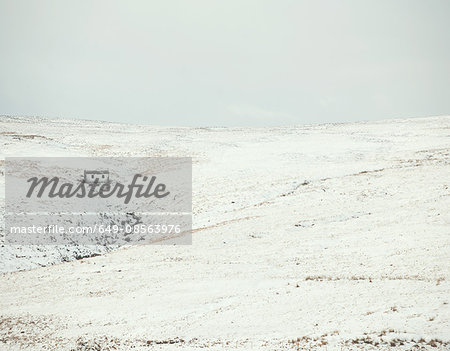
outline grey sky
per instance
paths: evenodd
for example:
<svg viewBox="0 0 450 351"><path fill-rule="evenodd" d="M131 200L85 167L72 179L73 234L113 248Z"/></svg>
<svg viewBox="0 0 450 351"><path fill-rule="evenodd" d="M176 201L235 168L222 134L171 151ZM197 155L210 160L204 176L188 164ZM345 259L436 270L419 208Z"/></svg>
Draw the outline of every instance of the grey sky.
<svg viewBox="0 0 450 351"><path fill-rule="evenodd" d="M203 1L62 1L0 0L0 114L53 116L163 125L252 125L257 126L368 120L450 114L450 0L323 1L249 0Z"/></svg>

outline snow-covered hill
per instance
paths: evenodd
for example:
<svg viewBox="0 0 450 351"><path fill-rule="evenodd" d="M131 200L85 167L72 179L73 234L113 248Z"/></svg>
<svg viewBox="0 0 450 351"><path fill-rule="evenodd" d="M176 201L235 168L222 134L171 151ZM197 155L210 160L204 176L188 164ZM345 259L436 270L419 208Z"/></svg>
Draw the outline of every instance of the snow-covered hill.
<svg viewBox="0 0 450 351"><path fill-rule="evenodd" d="M450 348L450 117L421 118L364 123L315 125L277 128L176 128L128 125L91 121L13 117L0 117L0 199L4 198L4 156L193 156L193 246L138 246L107 252L107 248L26 247L0 246L0 294L0 349L65 350L134 349L298 349L302 347L337 349L409 349L414 346L435 350Z"/></svg>

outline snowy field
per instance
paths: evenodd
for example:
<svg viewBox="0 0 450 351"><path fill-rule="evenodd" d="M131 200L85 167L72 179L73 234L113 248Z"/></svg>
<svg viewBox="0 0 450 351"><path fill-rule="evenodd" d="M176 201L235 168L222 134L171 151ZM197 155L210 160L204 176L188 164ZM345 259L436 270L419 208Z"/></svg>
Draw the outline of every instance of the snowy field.
<svg viewBox="0 0 450 351"><path fill-rule="evenodd" d="M20 247L0 246L0 350L218 350L315 350L450 350L450 117L409 119L364 123L314 125L278 128L176 128L128 125L80 120L0 117L0 205L4 206L4 158L10 156L193 156L193 246L136 246L108 252L106 248Z"/></svg>

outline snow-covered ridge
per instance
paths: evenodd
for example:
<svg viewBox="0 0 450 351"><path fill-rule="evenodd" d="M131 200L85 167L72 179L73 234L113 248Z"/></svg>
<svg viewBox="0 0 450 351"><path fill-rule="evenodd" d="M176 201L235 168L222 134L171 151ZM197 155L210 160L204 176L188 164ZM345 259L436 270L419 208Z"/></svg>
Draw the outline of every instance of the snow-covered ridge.
<svg viewBox="0 0 450 351"><path fill-rule="evenodd" d="M156 246L133 247L86 259L79 258L108 251L104 248L33 247L0 246L0 271L9 272L0 276L2 314L0 340L10 349L26 346L39 350L48 344L58 349L95 349L97 344L126 350L133 346L138 349L179 347L183 349L205 347L218 350L231 345L238 349L295 349L299 347L406 348L414 345L435 350L449 348L450 312L449 226L450 222L450 116L373 122L266 128L200 128L137 126L103 122L25 117L0 117L0 207L4 198L4 157L12 156L193 156L193 245L188 247ZM65 261L72 261L60 265L28 270Z"/></svg>

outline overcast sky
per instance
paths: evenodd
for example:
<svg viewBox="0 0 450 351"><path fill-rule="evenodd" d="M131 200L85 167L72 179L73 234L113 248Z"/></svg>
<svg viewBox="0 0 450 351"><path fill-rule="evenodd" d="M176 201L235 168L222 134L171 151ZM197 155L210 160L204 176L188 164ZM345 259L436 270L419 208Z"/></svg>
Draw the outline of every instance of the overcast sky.
<svg viewBox="0 0 450 351"><path fill-rule="evenodd" d="M252 125L257 126L371 120L450 114L450 0L307 1L288 0L164 1L64 1L0 0L0 114L52 116L162 125Z"/></svg>

